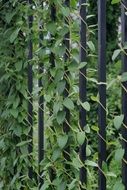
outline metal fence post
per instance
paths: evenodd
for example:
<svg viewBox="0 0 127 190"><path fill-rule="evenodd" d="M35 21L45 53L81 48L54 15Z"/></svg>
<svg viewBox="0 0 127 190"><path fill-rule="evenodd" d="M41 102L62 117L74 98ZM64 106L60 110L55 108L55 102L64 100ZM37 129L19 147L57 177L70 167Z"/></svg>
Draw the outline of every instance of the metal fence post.
<svg viewBox="0 0 127 190"><path fill-rule="evenodd" d="M65 62L69 61L70 57L70 33L69 31L66 35L65 33L64 40L64 44L66 48L66 51L64 55L64 60ZM66 108L65 109L66 115L65 119L67 120L63 123L63 131L66 133L68 133L70 129L69 125L70 121L70 110ZM64 98L68 97L69 93L70 92L68 92L70 88L69 85L68 81L66 79L66 84L64 92ZM68 146L65 151L67 152L64 152L64 156L66 160L70 160L69 151L70 153L70 147ZM70 0L65 0L64 4L66 5L64 6L70 7ZM65 18L65 22L68 26L69 24L69 18ZM65 65L65 76L69 74L69 71L68 73L67 68ZM66 167L68 167L67 164Z"/></svg>
<svg viewBox="0 0 127 190"><path fill-rule="evenodd" d="M80 0L80 20L81 18L80 31L80 62L86 62L86 22L86 0ZM79 97L81 102L84 103L86 100L86 77L85 79L86 73L86 67L83 67L79 72ZM86 110L81 106L80 105L79 116L79 120L81 129L84 130L84 129L86 125ZM84 142L82 146L81 144L80 151L80 158L83 163L86 159L86 142ZM86 174L86 170L83 166L80 170L80 180L82 184L86 184L87 179L86 181L87 176Z"/></svg>
<svg viewBox="0 0 127 190"><path fill-rule="evenodd" d="M54 24L56 20L56 8L54 2L51 6L51 12L50 14L51 20ZM51 67L55 67L55 56L53 52L51 52L50 57L50 59ZM54 40L52 39L51 40L51 46L53 44ZM51 38L53 38L54 38L56 37L51 34Z"/></svg>
<svg viewBox="0 0 127 190"><path fill-rule="evenodd" d="M98 66L99 84L100 82L99 86L98 91L99 89L99 98L98 115L99 135L99 190L106 190L106 179L102 171L101 171L103 166L103 162L106 162L106 0L99 0L98 3L98 57L99 55L98 62Z"/></svg>
<svg viewBox="0 0 127 190"><path fill-rule="evenodd" d="M42 176L43 172L40 168L40 164L44 157L44 95L41 94L41 91L39 94L39 98L38 105L39 103L38 114L38 154L39 170L39 186L40 188L43 184L43 180ZM38 85L41 90L42 90L43 86L42 77L41 75L43 75L43 62L41 61L40 60L38 68L38 72L40 76L39 75ZM42 20L40 20L39 27L39 47L42 48L43 48L42 42L43 38L43 27ZM41 8L43 9L43 1L40 1Z"/></svg>
<svg viewBox="0 0 127 190"><path fill-rule="evenodd" d="M28 146L28 151L30 155L33 151L33 100L32 96L33 86L33 74L31 61L33 57L33 48L32 37L32 33L31 29L32 31L33 21L33 16L32 14L28 16L28 23L30 32L28 44L28 61L29 59L28 66L28 99L29 97L28 104L28 124L30 128L29 135L28 133L29 137L28 137L31 141ZM32 178L33 176L33 170L32 165L29 169L29 178L33 179ZM32 0L28 0L28 4L32 10Z"/></svg>
<svg viewBox="0 0 127 190"><path fill-rule="evenodd" d="M56 20L56 6L54 2L51 3L50 12L50 16L51 22L55 24ZM56 60L55 55L52 51L50 52L49 61L51 65L50 69L51 67L51 69L55 67L55 62ZM51 167L49 170L49 174L51 182L55 179L56 175L56 174L53 168ZM55 41L55 39L56 35L52 34L50 34L51 41L50 39L51 46L54 45ZM50 112L50 116L52 114L53 110L53 104L51 104ZM52 83L54 79L53 75L52 77L49 71L49 74L51 82ZM53 126L51 127L54 132L54 127Z"/></svg>
<svg viewBox="0 0 127 190"><path fill-rule="evenodd" d="M125 151L124 157L122 163L122 174L123 182L125 186L125 190L127 190L127 163L124 162L124 160L127 161L127 127L126 129L127 123L127 92L124 90L127 89L127 82L123 82L122 84L124 88L122 88L122 112L124 116L124 122L123 120L124 126L122 128L122 135L123 139L122 144ZM127 15L125 14L127 6L127 0L123 0L121 7L122 5L121 16L122 33L122 45L124 48L125 43L127 43ZM127 56L124 52L122 55L122 72L127 72ZM126 52L127 54L127 50L123 50Z"/></svg>

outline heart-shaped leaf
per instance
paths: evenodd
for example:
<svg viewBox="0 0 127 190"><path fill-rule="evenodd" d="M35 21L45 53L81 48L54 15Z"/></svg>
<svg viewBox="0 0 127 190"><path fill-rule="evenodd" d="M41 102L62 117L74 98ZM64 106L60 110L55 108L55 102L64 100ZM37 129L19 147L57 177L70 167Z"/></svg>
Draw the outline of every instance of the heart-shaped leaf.
<svg viewBox="0 0 127 190"><path fill-rule="evenodd" d="M114 125L117 130L120 129L121 126L123 122L124 116L125 115L119 115L121 116L116 116L114 119Z"/></svg>

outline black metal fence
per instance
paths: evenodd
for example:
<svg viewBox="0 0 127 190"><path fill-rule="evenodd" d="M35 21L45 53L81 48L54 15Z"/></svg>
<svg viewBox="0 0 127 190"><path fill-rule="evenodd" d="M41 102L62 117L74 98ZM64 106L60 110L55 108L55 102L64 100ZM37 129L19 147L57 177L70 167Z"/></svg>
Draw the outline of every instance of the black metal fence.
<svg viewBox="0 0 127 190"><path fill-rule="evenodd" d="M98 114L99 138L99 145L98 149L99 157L98 170L99 174L98 177L99 181L98 184L99 190L106 190L106 178L103 172L102 165L103 161L106 162L106 10L106 0L98 0L98 78L99 86L98 91L99 95ZM80 62L86 62L87 58L86 47L87 49L86 40L86 17L87 11L86 6L87 0L80 0L79 4L80 10L79 12L81 21L80 28L80 42L81 46L80 51ZM44 99L43 95L39 96L38 109L38 144L38 159L39 163L43 160L44 156ZM29 94L28 115L29 126L31 127L33 124L33 103L32 98L33 80L32 67L30 64L28 67L28 88ZM86 66L83 67L85 68L81 68L79 74L79 98L82 103L86 101L87 91L87 81L85 77L87 73L86 72ZM122 5L122 15L121 19L122 31L122 43L123 47L127 40L127 15L125 14L127 5L127 0L123 0ZM125 90L127 87L127 82L123 83L124 88L122 91L122 111L124 115L124 125L127 126L127 94ZM81 106L79 110L79 122L82 130L84 130L84 126L87 124L86 119L86 110ZM63 40L66 48L66 52L64 56L65 63L70 57L69 53L70 43L70 33L68 32ZM122 130L123 142L123 148L125 149L124 160L127 161L127 128L123 126ZM68 125L70 121L70 111L65 107L66 115L66 120L67 122L63 124L63 130L66 134L70 130ZM123 175L123 182L125 186L125 189L127 189L127 164L123 161L122 173ZM84 163L86 159L86 141L80 148L80 160ZM83 166L80 170L80 179L81 183L87 183L87 171ZM43 20L41 20L39 26L39 47L42 48L43 32ZM127 55L123 53L122 58L122 72L127 72ZM31 60L33 55L32 51L33 47L32 40L30 36L29 45L29 52L28 59ZM54 5L52 5L51 10L51 18L52 22L55 22L56 16L56 10ZM38 68L39 75L44 73L43 65L44 63L40 62ZM52 63L51 67L54 67L55 55L51 52L50 58L50 62ZM68 96L69 85L66 80L66 87L63 96L66 97ZM33 17L31 14L28 19L29 21L29 28L31 31L33 21ZM33 144L32 141L29 145L29 153L33 152ZM42 79L43 78L39 78L38 85L39 87L43 88ZM29 168L29 177L32 178L33 174L32 168ZM70 6L70 0L65 0L65 6ZM29 137L32 139L33 132L32 127L29 133ZM43 178L39 177L40 187L43 183ZM43 172L39 168L39 176L42 176ZM69 160L68 154L64 154L66 160ZM68 26L68 17L65 21ZM66 152L69 152L69 147L67 147ZM31 0L29 1L30 7L32 4ZM69 72L65 68L66 74ZM43 1L41 4L43 10ZM51 43L54 43L52 39Z"/></svg>
<svg viewBox="0 0 127 190"><path fill-rule="evenodd" d="M124 120L123 122L124 124L122 130L123 141L122 144L123 142L123 147L125 151L124 157L123 159L123 163L122 172L123 182L125 186L125 189L127 189L127 166L126 162L127 158L127 127L126 129L127 121L127 105L126 107L127 99L127 95L126 91L127 87L127 82L123 82L122 95L122 112L124 116ZM126 13L127 1L125 0L123 1L122 2L122 10L121 8L122 12L121 20L122 28L122 46L124 47L126 43L127 39L127 18ZM122 72L127 72L127 55L123 53L122 58Z"/></svg>

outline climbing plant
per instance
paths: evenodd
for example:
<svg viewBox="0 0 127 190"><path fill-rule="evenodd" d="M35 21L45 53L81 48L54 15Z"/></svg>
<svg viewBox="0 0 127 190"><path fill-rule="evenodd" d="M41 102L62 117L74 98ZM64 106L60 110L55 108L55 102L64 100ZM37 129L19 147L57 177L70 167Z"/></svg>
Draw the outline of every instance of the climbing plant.
<svg viewBox="0 0 127 190"><path fill-rule="evenodd" d="M98 187L97 177L98 161L98 141L97 108L99 101L98 97L97 58L97 6L95 2L90 0L83 6L87 7L86 27L87 31L87 45L86 52L87 58L86 62L81 62L79 57L81 46L79 33L81 18L79 14L79 4L77 0L67 1L60 0L44 1L31 1L32 6L26 1L9 0L9 1L2 0L0 3L0 37L1 41L0 46L0 124L0 158L1 162L0 181L0 189L6 190L11 189L38 189L38 178L43 179L40 185L40 190L62 190L67 189L71 190L84 189L92 190ZM121 137L119 131L121 127L124 117L120 112L120 96L121 76L119 76L120 64L117 57L122 50L117 50L113 53L114 50L118 45L117 25L120 12L118 1L113 1L107 1L107 27L109 32L107 33L108 59L109 62L112 56L113 66L109 65L107 80L108 102L106 110L107 114L107 140L106 138L108 158L107 156L107 163L103 163L103 171L107 180L107 189L120 190L124 190L121 179L120 165L124 152L120 143ZM44 100L43 104L44 120L44 135L45 139L44 146L44 158L39 164L39 172L38 169L38 148L37 144L38 106L38 99L43 96ZM87 99L83 104L79 98L79 74L85 66L87 73L85 77L87 81ZM81 128L79 122L79 107L83 107L86 111L87 115L87 124L84 131ZM28 89L28 67L32 65L33 83L33 91L30 100ZM87 169L88 180L87 187L79 181L79 173L81 166ZM80 147L86 140L86 155L87 159L85 163L81 161L79 155ZM33 126L31 126L28 120L28 103L33 103ZM33 50L31 59L28 59L30 39L32 43ZM28 17L32 15L34 19L30 28L29 25ZM32 179L29 174L29 167L34 171ZM28 152L28 147L33 144L33 152ZM42 65L42 70L41 75L38 71L40 62ZM32 127L33 127L33 140L29 135ZM42 87L37 85L38 80L42 81ZM116 103L116 97L118 97L118 101ZM113 93L112 97L108 95ZM38 35L41 34L41 39Z"/></svg>
<svg viewBox="0 0 127 190"><path fill-rule="evenodd" d="M28 27L28 23L29 7L25 1L6 1L2 0L4 1L0 1L0 35L1 39L0 48L0 76L1 74L0 83L0 112L1 116L0 123L0 158L1 162L0 181L0 189L20 189L23 187L28 189L32 188L36 184L34 180L30 180L28 177L28 170L27 168L33 165L34 161L30 159L31 155L28 155L28 145L29 141L28 135L30 128L28 127L27 112L28 95L27 88L27 69L28 63L27 59L28 55L28 50L27 45L29 33Z"/></svg>

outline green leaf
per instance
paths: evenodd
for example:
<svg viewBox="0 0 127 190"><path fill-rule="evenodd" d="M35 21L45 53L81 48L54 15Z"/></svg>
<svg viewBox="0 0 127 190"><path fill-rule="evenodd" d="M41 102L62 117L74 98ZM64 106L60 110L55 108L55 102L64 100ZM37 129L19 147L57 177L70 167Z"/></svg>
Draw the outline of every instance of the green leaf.
<svg viewBox="0 0 127 190"><path fill-rule="evenodd" d="M13 105L14 110L16 110L16 109L18 106L20 102L20 98L18 97L16 97L14 102Z"/></svg>
<svg viewBox="0 0 127 190"><path fill-rule="evenodd" d="M74 188L76 184L77 180L77 179L73 179L73 180L68 186L69 190L75 189Z"/></svg>
<svg viewBox="0 0 127 190"><path fill-rule="evenodd" d="M53 111L54 115L55 114L59 113L57 112L60 111L61 106L61 102L54 102Z"/></svg>
<svg viewBox="0 0 127 190"><path fill-rule="evenodd" d="M92 161L88 160L86 160L85 163L86 165L94 167L98 167L98 164Z"/></svg>
<svg viewBox="0 0 127 190"><path fill-rule="evenodd" d="M115 4L120 2L122 0L112 0L111 4Z"/></svg>
<svg viewBox="0 0 127 190"><path fill-rule="evenodd" d="M116 79L112 79L114 80L111 80L107 86L107 91L110 87L114 86L113 85L116 81Z"/></svg>
<svg viewBox="0 0 127 190"><path fill-rule="evenodd" d="M62 56L63 56L66 51L66 48L64 46L60 45L58 46L53 48L53 52L57 55L61 57Z"/></svg>
<svg viewBox="0 0 127 190"><path fill-rule="evenodd" d="M92 129L93 130L97 132L99 131L99 127L97 126L93 126L91 127Z"/></svg>
<svg viewBox="0 0 127 190"><path fill-rule="evenodd" d="M13 12L11 10L10 12L5 14L5 18L8 24L10 23L15 14L16 14L17 10Z"/></svg>
<svg viewBox="0 0 127 190"><path fill-rule="evenodd" d="M60 94L62 94L65 88L66 82L64 81L60 81L59 83L58 81L57 88L57 92Z"/></svg>
<svg viewBox="0 0 127 190"><path fill-rule="evenodd" d="M92 41L88 41L87 44L89 48L92 52L95 52L95 47Z"/></svg>
<svg viewBox="0 0 127 190"><path fill-rule="evenodd" d="M85 139L85 132L83 130L82 132L78 132L77 135L77 140L80 145L82 145L84 143Z"/></svg>
<svg viewBox="0 0 127 190"><path fill-rule="evenodd" d="M117 130L120 129L120 128L122 124L124 119L124 115L119 115L121 116L116 116L114 119L114 125Z"/></svg>
<svg viewBox="0 0 127 190"><path fill-rule="evenodd" d="M73 101L69 98L65 98L63 104L65 107L71 110L75 109L74 108L74 104Z"/></svg>
<svg viewBox="0 0 127 190"><path fill-rule="evenodd" d="M0 184L0 189L3 189L4 185L3 181L1 181Z"/></svg>
<svg viewBox="0 0 127 190"><path fill-rule="evenodd" d="M30 140L26 140L28 141L23 141L17 144L16 146L18 147L23 146L29 143L30 142L32 141Z"/></svg>
<svg viewBox="0 0 127 190"><path fill-rule="evenodd" d="M56 117L58 124L62 124L65 119L66 113L64 111L60 111L57 113L57 117Z"/></svg>
<svg viewBox="0 0 127 190"><path fill-rule="evenodd" d="M108 167L106 162L104 160L102 163L102 169L105 174L108 172Z"/></svg>
<svg viewBox="0 0 127 190"><path fill-rule="evenodd" d="M56 26L54 23L55 22L51 22L46 24L48 25L46 26L48 31L52 34L55 34L56 32L57 27Z"/></svg>
<svg viewBox="0 0 127 190"><path fill-rule="evenodd" d="M16 62L15 67L17 71L21 71L22 69L22 61L18 62Z"/></svg>
<svg viewBox="0 0 127 190"><path fill-rule="evenodd" d="M125 42L123 49L126 50L127 50L127 43ZM126 12L125 14L127 15Z"/></svg>
<svg viewBox="0 0 127 190"><path fill-rule="evenodd" d="M68 136L64 134L62 135L64 136L59 136L57 139L58 144L61 149L63 149L66 145L68 140Z"/></svg>
<svg viewBox="0 0 127 190"><path fill-rule="evenodd" d="M14 134L20 137L22 134L23 133L22 130L21 126L16 126L13 131Z"/></svg>
<svg viewBox="0 0 127 190"><path fill-rule="evenodd" d="M115 152L115 160L117 161L121 161L124 155L125 150L121 148L119 150L118 148Z"/></svg>
<svg viewBox="0 0 127 190"><path fill-rule="evenodd" d="M78 63L73 59L68 66L68 71L69 69L70 73L74 73L72 72L78 71Z"/></svg>
<svg viewBox="0 0 127 190"><path fill-rule="evenodd" d="M61 10L63 15L67 17L70 15L70 9L67 7L62 7L62 9Z"/></svg>
<svg viewBox="0 0 127 190"><path fill-rule="evenodd" d="M47 189L49 186L50 185L48 181L46 181L42 186L40 190L47 190Z"/></svg>
<svg viewBox="0 0 127 190"><path fill-rule="evenodd" d="M126 82L127 80L127 72L124 72L121 77L121 82Z"/></svg>
<svg viewBox="0 0 127 190"><path fill-rule="evenodd" d="M84 127L85 133L90 133L90 128L88 124Z"/></svg>
<svg viewBox="0 0 127 190"><path fill-rule="evenodd" d="M115 173L111 172L107 172L106 175L107 176L111 177L115 177L116 179L117 175Z"/></svg>
<svg viewBox="0 0 127 190"><path fill-rule="evenodd" d="M49 103L50 102L52 98L51 95L46 95L45 97L45 101Z"/></svg>
<svg viewBox="0 0 127 190"><path fill-rule="evenodd" d="M113 190L125 190L124 185L123 186L122 182L117 181L113 187Z"/></svg>
<svg viewBox="0 0 127 190"><path fill-rule="evenodd" d="M73 158L72 163L74 167L78 170L82 167L82 164L78 157L77 158Z"/></svg>
<svg viewBox="0 0 127 190"><path fill-rule="evenodd" d="M67 182L65 181L63 182L62 182L58 185L57 189L60 190L66 190L66 186Z"/></svg>
<svg viewBox="0 0 127 190"><path fill-rule="evenodd" d="M91 96L91 100L97 102L98 102L98 97L96 96Z"/></svg>
<svg viewBox="0 0 127 190"><path fill-rule="evenodd" d="M17 37L20 30L20 28L18 28L11 34L10 38L10 42L13 43Z"/></svg>
<svg viewBox="0 0 127 190"><path fill-rule="evenodd" d="M71 0L70 2L72 7L75 7L77 5L77 1L75 0Z"/></svg>
<svg viewBox="0 0 127 190"><path fill-rule="evenodd" d="M16 119L18 116L18 110L16 109L11 109L10 112L12 116Z"/></svg>
<svg viewBox="0 0 127 190"><path fill-rule="evenodd" d="M118 49L114 51L112 58L113 61L117 58L121 51L122 50Z"/></svg>
<svg viewBox="0 0 127 190"><path fill-rule="evenodd" d="M52 160L55 161L59 158L61 154L61 150L60 149L56 149L53 151Z"/></svg>
<svg viewBox="0 0 127 190"><path fill-rule="evenodd" d="M87 102L82 103L81 101L82 108L83 107L86 111L90 111L90 104Z"/></svg>
<svg viewBox="0 0 127 190"><path fill-rule="evenodd" d="M84 68L87 64L87 62L81 62L78 68L80 69Z"/></svg>
<svg viewBox="0 0 127 190"><path fill-rule="evenodd" d="M5 147L5 144L4 139L1 139L0 142L0 149L1 149Z"/></svg>
<svg viewBox="0 0 127 190"><path fill-rule="evenodd" d="M57 70L57 72L56 72L54 80L55 80L55 83L57 83L62 79L64 75L64 71L62 70Z"/></svg>
<svg viewBox="0 0 127 190"><path fill-rule="evenodd" d="M59 34L61 37L65 36L65 33L66 35L69 31L69 28L66 26L61 26L63 27L59 30ZM57 42L56 41L56 43L57 43Z"/></svg>
<svg viewBox="0 0 127 190"><path fill-rule="evenodd" d="M86 147L86 156L90 156L91 154L90 146L88 144Z"/></svg>

